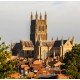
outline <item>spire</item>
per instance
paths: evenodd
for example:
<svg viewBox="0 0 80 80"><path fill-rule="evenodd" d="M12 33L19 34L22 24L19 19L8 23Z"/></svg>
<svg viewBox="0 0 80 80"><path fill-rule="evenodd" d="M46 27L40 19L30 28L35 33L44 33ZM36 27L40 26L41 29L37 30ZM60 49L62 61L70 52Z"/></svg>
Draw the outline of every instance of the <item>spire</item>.
<svg viewBox="0 0 80 80"><path fill-rule="evenodd" d="M61 44L63 47L63 37L62 35Z"/></svg>
<svg viewBox="0 0 80 80"><path fill-rule="evenodd" d="M47 20L47 15L45 10L45 20Z"/></svg>
<svg viewBox="0 0 80 80"><path fill-rule="evenodd" d="M41 12L40 11L40 21L42 18Z"/></svg>
<svg viewBox="0 0 80 80"><path fill-rule="evenodd" d="M33 20L33 15L31 11L31 20Z"/></svg>
<svg viewBox="0 0 80 80"><path fill-rule="evenodd" d="M38 15L36 10L36 19L38 19Z"/></svg>

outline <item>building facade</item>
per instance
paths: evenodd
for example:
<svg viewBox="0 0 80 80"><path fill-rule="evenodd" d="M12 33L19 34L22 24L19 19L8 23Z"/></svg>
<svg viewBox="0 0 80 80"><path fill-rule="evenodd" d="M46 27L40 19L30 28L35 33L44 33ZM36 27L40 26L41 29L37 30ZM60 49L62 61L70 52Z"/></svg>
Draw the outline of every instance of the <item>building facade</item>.
<svg viewBox="0 0 80 80"><path fill-rule="evenodd" d="M46 23L47 19L46 11L45 14L44 19L42 19L42 14L40 12L40 18L37 17L39 17L36 11L36 15L34 20L33 18L33 14L31 12L31 21L30 34L30 39L33 43L35 45L37 41L41 40L39 39L43 40L47 40L47 21Z"/></svg>
<svg viewBox="0 0 80 80"><path fill-rule="evenodd" d="M44 60L50 58L48 57L52 57L53 61L55 59L60 60L64 59L65 53L71 50L75 43L74 41L74 37L73 36L71 41L69 38L67 40L63 40L63 36L60 41L59 39L58 41L58 37L57 40L52 40L54 39L50 40L47 40L47 36L48 38L47 33L47 16L45 11L44 19L43 20L41 12L39 17L36 11L35 19L33 19L33 15L31 12L31 18L30 33L30 41L25 41L27 40L23 41L21 40L19 44L18 42L18 46L21 48L17 48L19 52L18 51L19 55L19 56L28 57L31 55L34 55L32 56L35 60L36 58L38 59L42 59Z"/></svg>

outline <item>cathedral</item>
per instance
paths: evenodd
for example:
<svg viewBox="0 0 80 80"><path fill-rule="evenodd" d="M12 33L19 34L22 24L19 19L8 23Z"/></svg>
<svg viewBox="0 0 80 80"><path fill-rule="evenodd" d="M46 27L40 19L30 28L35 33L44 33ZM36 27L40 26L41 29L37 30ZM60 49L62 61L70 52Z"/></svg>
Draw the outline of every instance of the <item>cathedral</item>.
<svg viewBox="0 0 80 80"><path fill-rule="evenodd" d="M29 41L25 40L26 41L20 40L20 42L18 43L12 44L12 47L11 47L13 55L17 55L21 57L28 58L40 59L44 60L50 58L48 57L52 57L52 59L60 60L64 59L65 53L71 50L75 43L74 38L73 36L71 41L69 38L66 40L64 40L62 36L61 40L58 40L58 37L55 41L52 37L52 40L48 40L47 37L47 15L45 11L44 19L43 20L41 12L39 17L36 11L35 19L34 20L33 15L31 11L31 17L30 32L30 39Z"/></svg>

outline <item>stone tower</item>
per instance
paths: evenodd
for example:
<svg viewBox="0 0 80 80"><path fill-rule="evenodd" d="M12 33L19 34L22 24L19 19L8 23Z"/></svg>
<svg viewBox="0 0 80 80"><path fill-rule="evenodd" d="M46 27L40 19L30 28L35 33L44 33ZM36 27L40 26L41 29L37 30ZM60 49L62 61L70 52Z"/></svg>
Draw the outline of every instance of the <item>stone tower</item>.
<svg viewBox="0 0 80 80"><path fill-rule="evenodd" d="M30 33L30 39L33 43L35 45L37 41L42 40L47 40L47 21L46 23L47 19L47 16L45 11L44 19L42 19L42 15L41 12L39 17L41 18L38 18L38 15L36 11L35 19L33 19L33 15L31 11L31 20Z"/></svg>

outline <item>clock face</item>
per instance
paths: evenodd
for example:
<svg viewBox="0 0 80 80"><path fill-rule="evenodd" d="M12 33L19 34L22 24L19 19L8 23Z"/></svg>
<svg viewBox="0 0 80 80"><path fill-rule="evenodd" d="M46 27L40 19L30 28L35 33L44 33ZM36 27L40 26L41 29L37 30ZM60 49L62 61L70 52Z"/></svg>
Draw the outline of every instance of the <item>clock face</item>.
<svg viewBox="0 0 80 80"><path fill-rule="evenodd" d="M46 59L47 53L47 51L45 50L43 50L41 56L41 58Z"/></svg>

